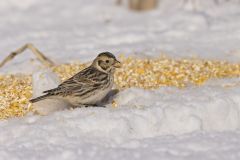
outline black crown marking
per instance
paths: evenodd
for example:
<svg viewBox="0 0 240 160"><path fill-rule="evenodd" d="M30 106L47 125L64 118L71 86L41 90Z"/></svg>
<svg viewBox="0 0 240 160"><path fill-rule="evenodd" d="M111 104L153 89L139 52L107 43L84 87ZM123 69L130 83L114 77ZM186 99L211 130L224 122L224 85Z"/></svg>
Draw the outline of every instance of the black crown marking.
<svg viewBox="0 0 240 160"><path fill-rule="evenodd" d="M116 58L112 53L108 52L103 52L99 54L98 57L103 56L105 56L116 59Z"/></svg>

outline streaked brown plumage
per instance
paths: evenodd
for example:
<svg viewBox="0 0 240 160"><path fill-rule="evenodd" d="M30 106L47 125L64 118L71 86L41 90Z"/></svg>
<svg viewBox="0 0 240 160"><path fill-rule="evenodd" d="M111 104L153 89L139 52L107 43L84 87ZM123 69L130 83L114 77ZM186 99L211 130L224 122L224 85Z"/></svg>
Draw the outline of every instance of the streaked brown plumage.
<svg viewBox="0 0 240 160"><path fill-rule="evenodd" d="M107 94L112 88L114 82L113 81L114 77L113 76L115 69L120 67L120 63L111 52L103 52L96 57L91 65L78 73L69 79L65 81L56 88L50 90L44 91L45 95L38 97L34 99L30 100L30 102L34 103L47 98L52 98L63 99L75 106L90 105L95 105L104 98Z"/></svg>

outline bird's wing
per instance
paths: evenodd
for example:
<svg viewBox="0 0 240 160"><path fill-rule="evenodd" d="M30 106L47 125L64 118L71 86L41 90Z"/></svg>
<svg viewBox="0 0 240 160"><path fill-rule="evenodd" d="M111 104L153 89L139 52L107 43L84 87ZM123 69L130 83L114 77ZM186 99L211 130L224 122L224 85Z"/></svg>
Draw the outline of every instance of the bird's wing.
<svg viewBox="0 0 240 160"><path fill-rule="evenodd" d="M55 95L66 96L73 95L82 95L82 93L93 90L100 85L96 78L98 75L99 77L99 70L98 72L95 68L89 67L88 67L75 75L69 79L65 81L56 88L51 90L46 91L43 93L49 93Z"/></svg>

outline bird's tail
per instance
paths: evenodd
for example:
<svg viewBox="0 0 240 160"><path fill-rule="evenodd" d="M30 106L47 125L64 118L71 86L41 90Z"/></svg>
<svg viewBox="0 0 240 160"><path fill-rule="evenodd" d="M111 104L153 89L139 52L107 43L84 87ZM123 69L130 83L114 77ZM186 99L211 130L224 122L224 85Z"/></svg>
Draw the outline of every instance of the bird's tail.
<svg viewBox="0 0 240 160"><path fill-rule="evenodd" d="M34 103L45 99L50 97L52 95L47 94L46 95L40 96L36 98L30 100L31 103Z"/></svg>

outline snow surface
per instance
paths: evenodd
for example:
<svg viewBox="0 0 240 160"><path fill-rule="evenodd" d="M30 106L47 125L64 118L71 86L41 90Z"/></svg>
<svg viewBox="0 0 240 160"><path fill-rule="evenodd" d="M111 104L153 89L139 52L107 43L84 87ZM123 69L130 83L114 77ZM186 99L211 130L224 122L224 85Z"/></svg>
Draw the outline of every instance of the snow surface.
<svg viewBox="0 0 240 160"><path fill-rule="evenodd" d="M148 91L143 89L131 88L119 93L115 98L119 105L117 109L109 106L105 108L99 107L79 108L72 110L65 110L52 113L46 116L29 115L22 118L16 118L0 121L0 159L16 160L21 159L137 159L158 159L173 160L177 159L216 160L240 160L240 93L239 78L233 79L212 80L202 87L189 86L185 89L179 89L172 87L163 87L157 90ZM46 0L0 0L0 36L2 40L0 44L1 60L10 52L28 42L35 44L38 48L58 63L70 62L74 60L90 61L100 52L107 50L116 54L124 53L127 55L134 54L140 57L157 57L163 52L172 57L186 57L197 56L203 58L228 60L238 62L240 57L240 5L238 0L220 1L216 5L214 0L195 0L195 2L184 0L162 0L157 10L141 13L127 10L126 6L116 6L115 1L97 0L75 0L69 1L59 0L55 2ZM33 56L28 51L0 70L1 73L29 73L34 72L34 96L39 95L41 91L57 84L57 77L51 73L39 70L39 63L30 61ZM37 83L37 78L43 73L45 78L41 83ZM48 107L45 103L42 107ZM53 103L47 101L48 105Z"/></svg>

